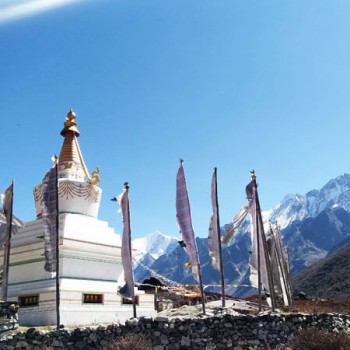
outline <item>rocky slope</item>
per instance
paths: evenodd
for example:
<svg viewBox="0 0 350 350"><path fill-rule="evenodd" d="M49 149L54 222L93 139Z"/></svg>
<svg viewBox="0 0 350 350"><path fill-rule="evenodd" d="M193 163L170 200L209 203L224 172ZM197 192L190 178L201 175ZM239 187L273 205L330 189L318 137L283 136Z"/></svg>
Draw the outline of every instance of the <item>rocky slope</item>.
<svg viewBox="0 0 350 350"><path fill-rule="evenodd" d="M310 296L326 299L336 299L343 298L350 299L350 267L349 263L350 259L350 243L348 243L303 271L293 279L293 286L296 293L303 292Z"/></svg>

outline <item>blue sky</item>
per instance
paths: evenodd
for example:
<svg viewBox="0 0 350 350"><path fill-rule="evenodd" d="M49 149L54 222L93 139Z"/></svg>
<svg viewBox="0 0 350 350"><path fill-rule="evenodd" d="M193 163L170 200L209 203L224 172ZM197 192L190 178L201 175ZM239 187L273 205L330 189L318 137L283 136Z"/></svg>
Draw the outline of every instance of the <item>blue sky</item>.
<svg viewBox="0 0 350 350"><path fill-rule="evenodd" d="M0 1L0 104L2 167L0 186L4 189L15 179L15 214L26 221L35 218L32 188L39 183L51 165L51 155L60 151L63 139L59 134L70 107L75 111L80 132L79 143L90 172L100 166L103 195L99 217L120 232L122 228L116 204L109 200L121 191L124 181L130 182L130 202L133 237L137 237L159 230L170 235L178 235L175 208L175 182L179 159L183 158L192 211L193 224L196 235L206 237L210 214L210 185L213 168L217 166L221 224L228 223L237 210L246 202L244 188L249 180L249 171L255 169L258 177L261 207L268 210L289 193L304 193L324 185L329 179L350 171L350 20L350 2L343 0L315 1L151 0L39 1L12 1Z"/></svg>

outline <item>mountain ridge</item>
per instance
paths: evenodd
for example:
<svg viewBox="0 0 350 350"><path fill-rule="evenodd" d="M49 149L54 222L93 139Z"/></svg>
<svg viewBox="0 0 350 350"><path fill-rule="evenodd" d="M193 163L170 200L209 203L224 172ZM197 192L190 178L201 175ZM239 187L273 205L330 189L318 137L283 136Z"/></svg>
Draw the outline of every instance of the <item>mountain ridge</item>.
<svg viewBox="0 0 350 350"><path fill-rule="evenodd" d="M305 195L297 194L293 195L289 194L284 197L282 201L272 208L262 213L266 226L269 222L276 223L281 227L284 244L288 246L291 263L291 271L294 275L323 258L342 241L346 242L350 237L350 174L343 174L334 179L329 180L321 189L308 191ZM223 248L224 264L227 287L227 291L233 294L237 293L237 285L249 285L249 268L248 263L250 246L249 223L247 219L226 247ZM172 247L162 248L165 252L152 262L150 268L172 280L183 283L195 283L190 269L183 268L187 257L183 249L175 243ZM202 267L203 280L204 284L216 284L220 281L218 272L212 268L206 245L206 238L196 238ZM135 275L139 281L150 274L149 270L145 271L136 266ZM238 293L244 293L243 286Z"/></svg>

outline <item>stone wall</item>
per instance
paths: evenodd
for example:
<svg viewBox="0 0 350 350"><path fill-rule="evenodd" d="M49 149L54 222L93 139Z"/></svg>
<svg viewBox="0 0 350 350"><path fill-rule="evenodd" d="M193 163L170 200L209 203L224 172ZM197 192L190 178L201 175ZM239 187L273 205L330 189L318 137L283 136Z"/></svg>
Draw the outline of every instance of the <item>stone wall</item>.
<svg viewBox="0 0 350 350"><path fill-rule="evenodd" d="M18 307L17 303L11 302L0 302L0 337L2 333L3 334L6 334L6 332L17 329L19 327L18 320Z"/></svg>
<svg viewBox="0 0 350 350"><path fill-rule="evenodd" d="M0 341L0 349L69 349L104 349L110 341L123 336L144 334L149 336L152 341L154 350L197 349L203 350L226 349L244 350L261 349L274 349L277 345L285 343L302 329L311 328L323 329L336 332L350 330L350 316L334 314L307 315L299 314L265 314L260 316L244 315L237 316L227 315L219 317L206 317L194 319L178 320L171 320L159 317L153 320L145 318L129 320L125 325L113 325L71 330L64 329L56 331L44 332L31 328L26 332L17 333Z"/></svg>

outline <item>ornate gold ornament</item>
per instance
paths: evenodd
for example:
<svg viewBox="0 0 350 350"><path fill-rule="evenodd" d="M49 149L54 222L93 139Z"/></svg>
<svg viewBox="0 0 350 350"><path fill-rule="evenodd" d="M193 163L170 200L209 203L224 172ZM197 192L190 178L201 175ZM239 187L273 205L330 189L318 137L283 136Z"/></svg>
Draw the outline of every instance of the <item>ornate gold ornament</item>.
<svg viewBox="0 0 350 350"><path fill-rule="evenodd" d="M91 173L91 178L88 180L90 184L95 185L100 182L100 180L99 176L100 170L98 166L96 169L96 170Z"/></svg>

